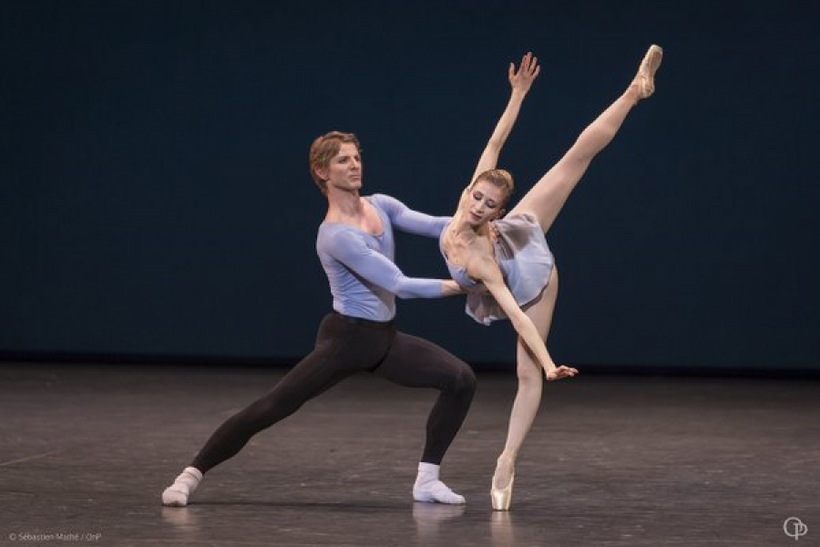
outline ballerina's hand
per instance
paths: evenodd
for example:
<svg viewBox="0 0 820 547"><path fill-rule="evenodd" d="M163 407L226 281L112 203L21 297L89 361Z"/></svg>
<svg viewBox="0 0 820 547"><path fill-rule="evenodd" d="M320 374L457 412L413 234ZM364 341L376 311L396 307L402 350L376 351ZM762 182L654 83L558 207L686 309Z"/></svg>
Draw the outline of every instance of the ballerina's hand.
<svg viewBox="0 0 820 547"><path fill-rule="evenodd" d="M570 378L575 376L579 372L575 368L567 366L561 365L550 371L546 372L546 377L548 381L553 381L558 380L564 378Z"/></svg>
<svg viewBox="0 0 820 547"><path fill-rule="evenodd" d="M514 63L510 63L508 74L509 80L511 85L514 90L519 90L526 94L529 90L534 80L540 72L540 67L538 63L537 57L533 56L531 52L529 52L522 57L521 64L516 72Z"/></svg>

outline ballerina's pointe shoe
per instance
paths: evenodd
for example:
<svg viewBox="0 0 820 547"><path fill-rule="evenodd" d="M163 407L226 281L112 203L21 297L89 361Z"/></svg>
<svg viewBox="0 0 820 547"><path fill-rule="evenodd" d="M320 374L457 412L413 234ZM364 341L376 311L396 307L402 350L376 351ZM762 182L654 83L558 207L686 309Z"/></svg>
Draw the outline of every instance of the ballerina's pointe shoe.
<svg viewBox="0 0 820 547"><path fill-rule="evenodd" d="M636 78L639 88L639 97L643 99L647 98L655 92L654 76L661 64L663 56L663 49L657 45L651 45L640 64Z"/></svg>
<svg viewBox="0 0 820 547"><path fill-rule="evenodd" d="M515 477L513 473L507 486L502 489L496 488L494 482L491 491L491 498L492 506L495 511L509 511L512 495L514 480Z"/></svg>
<svg viewBox="0 0 820 547"><path fill-rule="evenodd" d="M509 511L510 508L515 474L514 469L511 473L509 481L504 488L496 488L496 478L494 474L491 486L491 500L493 509L497 511Z"/></svg>

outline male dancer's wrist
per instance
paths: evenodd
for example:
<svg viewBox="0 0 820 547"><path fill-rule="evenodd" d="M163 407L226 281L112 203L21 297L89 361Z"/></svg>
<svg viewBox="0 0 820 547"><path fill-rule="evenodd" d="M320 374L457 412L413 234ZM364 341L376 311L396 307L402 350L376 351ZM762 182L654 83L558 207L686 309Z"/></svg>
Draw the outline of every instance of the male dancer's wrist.
<svg viewBox="0 0 820 547"><path fill-rule="evenodd" d="M455 295L464 294L465 290L453 280L442 280L442 296L451 296Z"/></svg>

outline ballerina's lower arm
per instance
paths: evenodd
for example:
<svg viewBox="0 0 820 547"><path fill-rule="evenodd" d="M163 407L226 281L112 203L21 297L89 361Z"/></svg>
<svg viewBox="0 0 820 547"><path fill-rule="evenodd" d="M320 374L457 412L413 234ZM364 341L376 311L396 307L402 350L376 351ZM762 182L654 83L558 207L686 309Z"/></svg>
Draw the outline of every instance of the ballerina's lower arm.
<svg viewBox="0 0 820 547"><path fill-rule="evenodd" d="M470 276L482 282L509 318L514 328L541 366L547 379L551 381L567 377L573 377L578 372L575 368L562 365L556 366L547 349L544 341L539 334L537 329L532 321L519 306L503 279L501 272L494 260L489 257L477 258L468 265L467 271Z"/></svg>

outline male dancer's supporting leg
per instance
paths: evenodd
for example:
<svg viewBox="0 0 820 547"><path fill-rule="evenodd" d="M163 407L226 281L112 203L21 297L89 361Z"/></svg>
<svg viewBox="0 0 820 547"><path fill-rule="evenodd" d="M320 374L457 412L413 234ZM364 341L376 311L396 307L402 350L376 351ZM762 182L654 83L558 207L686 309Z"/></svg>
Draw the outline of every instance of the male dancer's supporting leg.
<svg viewBox="0 0 820 547"><path fill-rule="evenodd" d="M441 461L461 426L468 411L475 391L476 379L472 369L462 361L443 349L429 341L399 332L386 359L374 372L401 386L436 388L440 393L427 420L426 440L413 490L415 501L454 504L465 504L464 497L455 493L441 481L439 476Z"/></svg>

